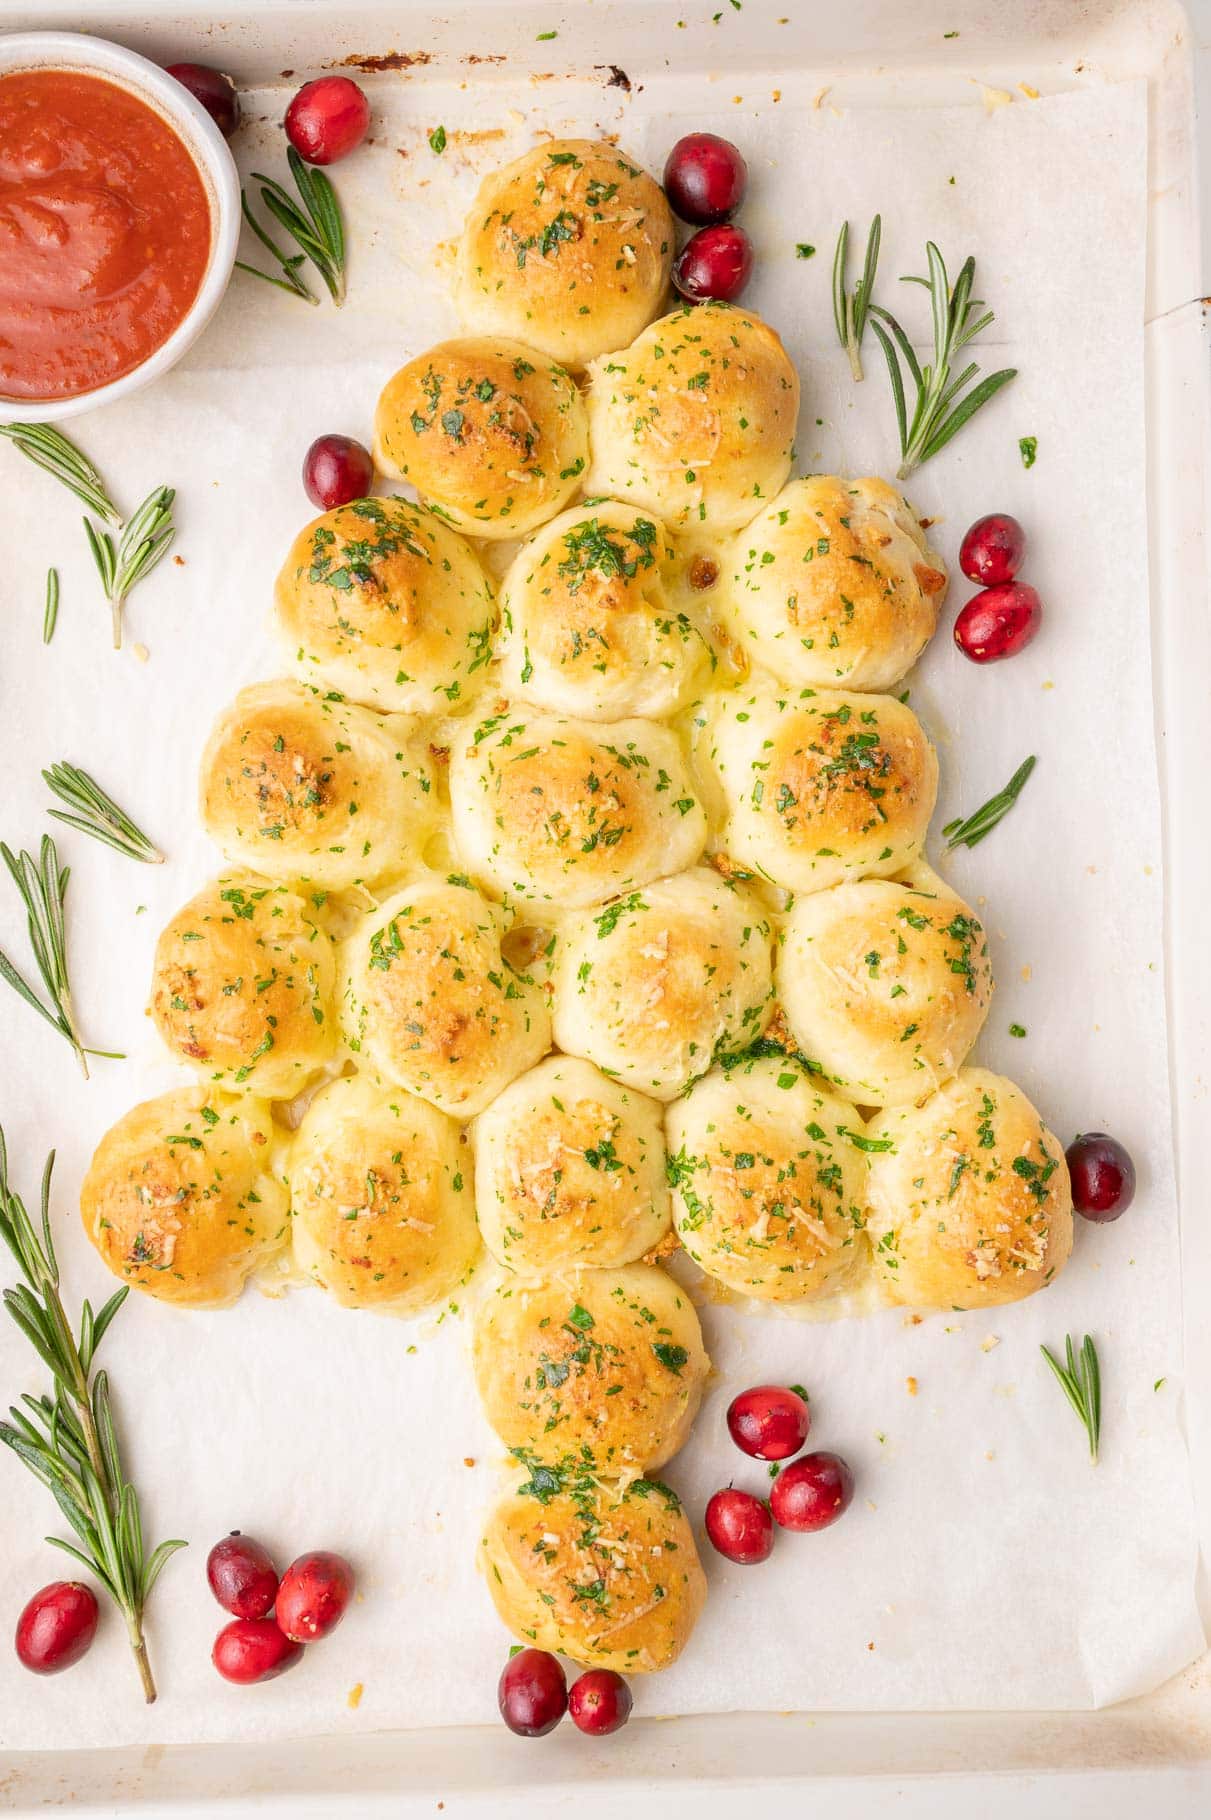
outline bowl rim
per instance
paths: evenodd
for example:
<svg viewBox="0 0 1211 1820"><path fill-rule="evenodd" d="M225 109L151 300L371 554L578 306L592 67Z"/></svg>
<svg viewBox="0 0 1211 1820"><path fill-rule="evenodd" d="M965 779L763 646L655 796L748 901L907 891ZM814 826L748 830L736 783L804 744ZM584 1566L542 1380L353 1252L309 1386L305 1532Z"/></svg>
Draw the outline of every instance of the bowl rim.
<svg viewBox="0 0 1211 1820"><path fill-rule="evenodd" d="M153 61L112 41L73 31L36 31L0 35L0 77L26 70L68 69L99 76L137 95L178 133L198 168L211 204L211 246L207 265L193 303L171 334L136 367L112 381L71 397L40 400L0 395L0 423L57 422L135 393L171 368L201 334L225 293L234 266L241 223L240 180L231 150L210 115L183 85Z"/></svg>

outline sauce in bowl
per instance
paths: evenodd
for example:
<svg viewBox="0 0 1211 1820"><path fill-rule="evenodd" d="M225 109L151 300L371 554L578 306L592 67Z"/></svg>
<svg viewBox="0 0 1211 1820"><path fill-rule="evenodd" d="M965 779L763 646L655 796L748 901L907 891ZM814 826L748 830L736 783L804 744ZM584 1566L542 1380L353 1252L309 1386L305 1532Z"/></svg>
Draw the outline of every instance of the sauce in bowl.
<svg viewBox="0 0 1211 1820"><path fill-rule="evenodd" d="M98 76L67 69L39 69L0 76L0 399L49 400L79 396L130 373L164 343L187 315L206 273L212 238L211 208L206 183L183 139L152 107L128 90Z"/></svg>

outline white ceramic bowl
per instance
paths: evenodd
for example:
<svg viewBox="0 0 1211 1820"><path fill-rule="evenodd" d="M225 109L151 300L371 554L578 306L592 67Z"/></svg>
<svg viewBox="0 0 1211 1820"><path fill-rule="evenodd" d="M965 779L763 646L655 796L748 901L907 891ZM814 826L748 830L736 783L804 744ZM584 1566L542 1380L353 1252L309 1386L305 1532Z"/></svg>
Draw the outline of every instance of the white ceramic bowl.
<svg viewBox="0 0 1211 1820"><path fill-rule="evenodd" d="M75 69L103 77L136 94L173 127L192 155L206 185L211 213L211 246L206 270L193 304L171 335L136 368L114 381L73 397L40 401L0 397L0 422L44 422L64 419L132 393L169 370L201 333L225 292L234 262L240 230L240 182L231 152L210 115L181 84L148 59L115 43L73 32L44 32L0 35L0 76L23 70L43 68Z"/></svg>

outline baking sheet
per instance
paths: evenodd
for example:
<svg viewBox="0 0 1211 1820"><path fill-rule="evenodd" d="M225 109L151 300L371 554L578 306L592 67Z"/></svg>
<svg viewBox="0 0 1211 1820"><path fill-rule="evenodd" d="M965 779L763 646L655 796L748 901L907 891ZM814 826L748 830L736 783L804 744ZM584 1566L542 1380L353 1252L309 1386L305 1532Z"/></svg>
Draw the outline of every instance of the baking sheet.
<svg viewBox="0 0 1211 1820"><path fill-rule="evenodd" d="M31 845L42 829L39 767L63 756L88 765L171 853L155 873L70 838L73 970L89 1037L130 1052L83 1085L65 1048L11 997L0 1006L7 1070L0 1106L18 1179L32 1198L46 1145L60 1146L58 1223L69 1290L104 1297L109 1281L73 1222L73 1195L96 1138L130 1104L179 1078L158 1056L142 1008L158 926L217 866L192 807L197 757L211 717L240 684L280 669L266 620L273 573L307 511L296 479L301 450L321 428L366 435L377 387L395 366L453 327L432 249L456 230L482 168L531 144L538 130L614 130L656 170L676 133L704 124L741 140L754 174L744 218L759 251L751 303L782 330L804 377L800 467L858 472L894 469L891 400L872 344L866 384L853 389L831 329L827 270L837 221L884 212L884 294L932 233L955 268L970 249L998 316L983 362L1020 364L1021 377L909 490L951 556L968 520L993 507L1017 511L1032 538L1028 572L1051 609L1045 635L1010 667L976 671L941 636L912 681L912 700L939 746L944 784L935 826L983 801L1032 749L1041 763L1020 808L991 841L940 869L980 906L991 931L999 991L977 1058L1018 1078L1060 1135L1099 1126L1125 1137L1141 1169L1138 1203L1119 1227L1081 1230L1073 1263L1054 1288L1017 1309L906 1322L899 1312L823 1326L707 1306L703 1317L719 1376L687 1449L667 1473L695 1512L719 1482L761 1483L722 1435L722 1409L739 1384L772 1376L810 1386L817 1443L844 1451L860 1477L854 1511L825 1536L784 1539L763 1573L709 1561L712 1599L682 1663L637 1688L639 1711L1090 1706L1148 1689L1199 1652L1193 1517L1180 1415L1180 1314L1163 1009L1160 835L1150 692L1143 486L1144 83L988 107L845 112L774 79L733 102L724 77L712 115L697 84L628 97L595 84L407 84L376 90L376 146L336 173L355 225L351 303L338 317L241 279L187 369L76 429L128 507L160 479L180 487L181 554L133 597L129 636L150 658L114 657L69 498L4 455L8 656L0 680L10 770L3 833ZM477 1412L460 1317L409 1326L346 1313L305 1292L215 1315L181 1313L132 1297L107 1345L150 1532L193 1538L156 1590L149 1629L162 1702L142 1710L117 1622L109 1621L87 1667L48 1683L4 1667L0 1739L11 1748L235 1738L489 1720L506 1639L472 1565L480 1511L496 1486L500 1451ZM205 1548L234 1525L262 1534L283 1560L309 1546L337 1546L356 1561L364 1594L342 1630L284 1680L251 1692L224 1687L207 1661L219 1614L202 1581ZM2 1608L12 1613L63 1561L37 1541L56 1513L40 1487L6 1464ZM1036 1347L1088 1329L1099 1336L1106 1400L1103 1460L1097 1468ZM52 559L63 574L61 627L49 651L39 644L42 578ZM4 1386L41 1388L15 1335L0 1339ZM252 132L241 162L276 169L281 145ZM14 903L0 897L0 942L23 953ZM1036 435L1039 462L1024 472L1015 445ZM923 298L908 290L896 302L920 324ZM440 122L450 143L439 160L425 137Z"/></svg>

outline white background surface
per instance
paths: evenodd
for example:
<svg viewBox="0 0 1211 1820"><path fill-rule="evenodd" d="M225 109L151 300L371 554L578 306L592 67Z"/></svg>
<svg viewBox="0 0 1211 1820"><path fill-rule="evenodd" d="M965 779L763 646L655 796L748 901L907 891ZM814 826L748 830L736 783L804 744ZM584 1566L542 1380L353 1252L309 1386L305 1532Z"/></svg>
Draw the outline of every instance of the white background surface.
<svg viewBox="0 0 1211 1820"><path fill-rule="evenodd" d="M912 695L941 748L945 792L938 822L981 801L1031 748L1041 769L1013 824L949 870L959 888L988 898L1001 986L981 1058L1014 1071L1064 1137L1083 1124L1120 1130L1144 1166L1138 1207L1118 1231L1088 1232L1062 1284L1024 1309L903 1329L898 1316L828 1328L713 1314L708 1332L725 1384L777 1373L811 1385L821 1443L846 1450L863 1476L854 1516L828 1536L785 1546L762 1578L713 1570L713 1603L683 1666L641 1693L640 1710L802 1705L1085 1704L1152 1683L1191 1654L1193 1545L1176 1413L1180 1360L1160 989L1159 860L1148 680L1140 434L1142 174L1139 88L1115 93L1113 133L1096 96L952 114L801 118L767 165L747 109L719 119L750 151L755 189L745 216L761 261L751 301L785 332L807 380L800 448L805 467L891 467L891 408L873 345L858 410L827 320L827 256L836 219L885 210L885 288L930 231L953 259L972 246L1020 380L911 490L922 511L945 512L948 555L967 519L995 504L1019 511L1033 537L1030 570L1053 610L1046 636L1013 667L974 673L940 641ZM488 1717L502 1637L469 1561L493 1447L479 1426L455 1328L406 1355L411 1334L298 1298L208 1318L131 1305L114 1331L112 1357L142 1483L157 1485L154 1528L195 1538L157 1595L152 1636L165 1697L140 1734L154 1739ZM77 549L70 501L22 473L14 544L36 558L9 571L13 600L28 603L0 698L26 787L53 757L87 762L172 850L168 877L148 875L73 841L76 969L93 1035L144 1052L139 1012L157 925L212 864L192 821L192 771L209 717L239 683L275 666L261 628L273 569L305 511L295 480L299 451L319 428L364 430L381 377L448 325L419 288L435 233L453 231L475 178L456 140L436 171L422 130L490 116L486 104L435 86L349 192L374 181L384 227L364 277L373 308L324 319L245 280L185 375L80 434L128 503L162 477L181 483L184 571L167 570L135 598L131 628L153 651L146 669L106 653L104 615ZM232 1523L260 1529L285 1552L323 1542L347 1548L362 1566L367 1600L327 1651L251 1702L214 1682L205 1655L218 1615L200 1584L207 1542ZM77 1089L68 1055L15 1003L0 1008L7 1052L28 1058L24 1079L8 1083L4 1121L32 1192L44 1141L61 1143L64 1217L89 1148L111 1117L168 1079L140 1060ZM1036 1341L1088 1326L1102 1338L1107 1381L1106 1462L1091 1475L1079 1431L1037 1358ZM59 1570L51 1552L30 1547L48 1507L12 1470L14 1542L9 1566L20 1593ZM77 1678L42 1686L11 1743L82 1742ZM718 1444L722 1386L671 1477L696 1505L737 1459ZM361 365L215 377L210 362L260 362L300 317L315 351ZM122 1645L111 1627L112 1706L96 1708L97 1742L133 1734ZM530 142L508 107L562 128L572 92L551 109L494 91L510 140L481 148L480 162ZM52 556L64 570L64 617L50 653L37 644L42 571ZM642 122L633 106L625 142L654 164L685 121ZM72 1229L74 1279L102 1295L106 1279ZM1021 204L1047 170L1046 228L1024 231ZM39 819L13 789L7 835L32 842ZM397 187L419 168L424 202L401 217ZM593 88L583 99L607 126L620 101ZM1020 471L1016 436L1039 436L1039 466ZM179 455L185 436L208 457L191 482ZM342 1708L346 1686L367 1684L356 1720ZM821 245L815 262L792 260L798 238ZM1025 1044L1004 1035L1013 1018L1030 1026Z"/></svg>

